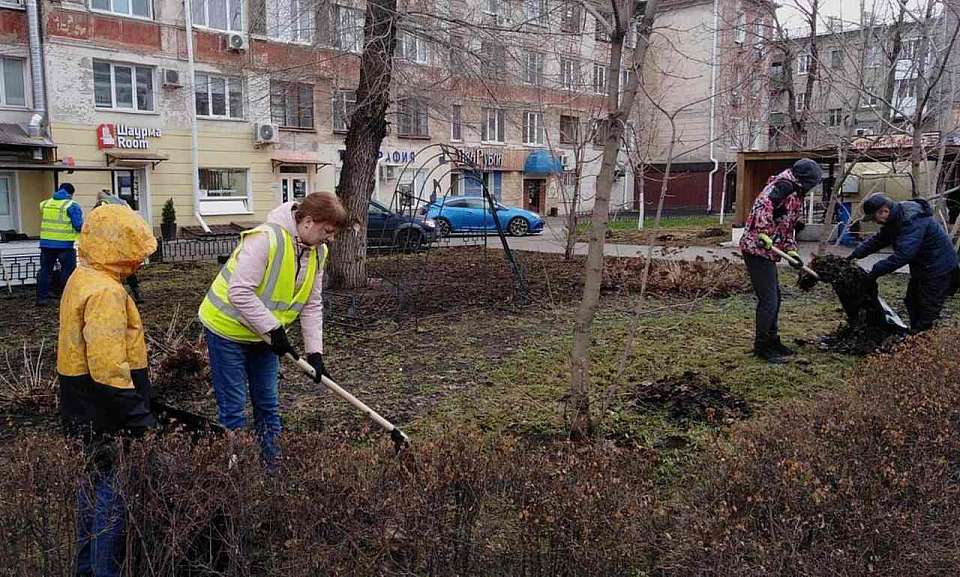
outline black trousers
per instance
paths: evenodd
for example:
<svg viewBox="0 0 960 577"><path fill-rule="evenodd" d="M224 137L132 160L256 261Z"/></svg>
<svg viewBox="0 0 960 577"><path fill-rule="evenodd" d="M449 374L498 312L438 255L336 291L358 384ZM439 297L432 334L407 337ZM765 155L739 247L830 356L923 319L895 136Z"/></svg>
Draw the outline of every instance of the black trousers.
<svg viewBox="0 0 960 577"><path fill-rule="evenodd" d="M952 273L930 278L915 278L911 276L904 301L910 318L911 329L914 333L930 329L939 318L945 301L950 294L952 283Z"/></svg>
<svg viewBox="0 0 960 577"><path fill-rule="evenodd" d="M778 279L777 265L772 261L763 257L744 253L743 257L757 300L755 330L755 346L759 346L779 337L778 319L782 297Z"/></svg>

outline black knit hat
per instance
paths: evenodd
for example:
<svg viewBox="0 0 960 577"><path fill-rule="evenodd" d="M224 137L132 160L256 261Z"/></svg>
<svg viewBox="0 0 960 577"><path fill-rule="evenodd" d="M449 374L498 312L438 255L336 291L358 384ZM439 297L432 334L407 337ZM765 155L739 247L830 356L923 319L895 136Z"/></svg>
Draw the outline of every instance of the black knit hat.
<svg viewBox="0 0 960 577"><path fill-rule="evenodd" d="M75 192L75 188L71 183L67 182L60 185L59 189L67 193L68 195L73 196Z"/></svg>
<svg viewBox="0 0 960 577"><path fill-rule="evenodd" d="M822 182L823 173L819 164L813 160L804 158L797 161L790 170L799 182L804 192L807 192Z"/></svg>
<svg viewBox="0 0 960 577"><path fill-rule="evenodd" d="M874 193L867 197L862 204L862 210L864 215L863 220L868 221L873 221L876 213L880 208L893 206L894 202L891 198L882 193Z"/></svg>

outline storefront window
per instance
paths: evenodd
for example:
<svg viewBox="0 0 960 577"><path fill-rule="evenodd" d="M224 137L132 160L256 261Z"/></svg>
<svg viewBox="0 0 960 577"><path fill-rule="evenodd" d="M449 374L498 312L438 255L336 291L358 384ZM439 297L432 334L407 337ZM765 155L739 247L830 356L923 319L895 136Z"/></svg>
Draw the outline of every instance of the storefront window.
<svg viewBox="0 0 960 577"><path fill-rule="evenodd" d="M95 60L93 64L95 96L95 103L97 108L111 108L141 111L154 111L154 71L152 67L131 66L100 61Z"/></svg>
<svg viewBox="0 0 960 577"><path fill-rule="evenodd" d="M207 169L201 168L199 172L200 190L203 196L210 198L237 197L246 198L248 194L247 189L247 169Z"/></svg>

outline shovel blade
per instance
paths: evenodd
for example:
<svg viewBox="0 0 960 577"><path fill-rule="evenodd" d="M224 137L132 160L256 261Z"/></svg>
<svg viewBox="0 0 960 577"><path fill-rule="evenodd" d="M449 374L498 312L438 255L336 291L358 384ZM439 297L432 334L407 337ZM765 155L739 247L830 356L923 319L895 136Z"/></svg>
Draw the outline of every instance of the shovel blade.
<svg viewBox="0 0 960 577"><path fill-rule="evenodd" d="M877 298L884 314L884 318L887 323L898 327L903 330L908 330L908 327L899 316L886 302L882 297L878 296Z"/></svg>

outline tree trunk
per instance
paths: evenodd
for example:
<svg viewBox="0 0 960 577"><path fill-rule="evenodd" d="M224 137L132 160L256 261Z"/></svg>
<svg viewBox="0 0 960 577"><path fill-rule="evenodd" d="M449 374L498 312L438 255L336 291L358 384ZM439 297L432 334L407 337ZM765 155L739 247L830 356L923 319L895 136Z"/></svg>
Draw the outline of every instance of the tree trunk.
<svg viewBox="0 0 960 577"><path fill-rule="evenodd" d="M368 204L374 189L376 171L380 147L387 130L386 113L389 104L392 78L392 61L397 29L397 0L367 0L364 27L364 48L361 58L360 74L356 97L357 106L351 117L346 139L343 164L337 190L348 216L347 226L338 233L331 247L330 281L332 286L340 288L355 288L365 286L367 280L366 271L367 220Z"/></svg>
<svg viewBox="0 0 960 577"><path fill-rule="evenodd" d="M582 152L579 147L574 151L575 159L575 169L574 173L575 179L573 193L571 201L568 206L568 211L566 227L567 227L567 233L564 254L564 260L569 260L573 257L576 242L578 236L577 232L578 222L577 211L579 207L581 187L582 161Z"/></svg>
<svg viewBox="0 0 960 577"><path fill-rule="evenodd" d="M625 124L635 101L655 15L658 9L659 0L649 0L637 36L637 44L633 52L634 73L620 99L619 81L621 57L626 28L632 20L633 11L630 3L620 4L610 35L610 52L607 109L612 111L607 118L606 134L600 171L597 177L594 206L592 211L587 260L585 265L583 294L576 315L571 356L571 378L567 397L571 439L585 439L594 434L594 419L590 409L589 352L592 335L592 324L598 308L603 267L605 233L607 229L611 192Z"/></svg>

